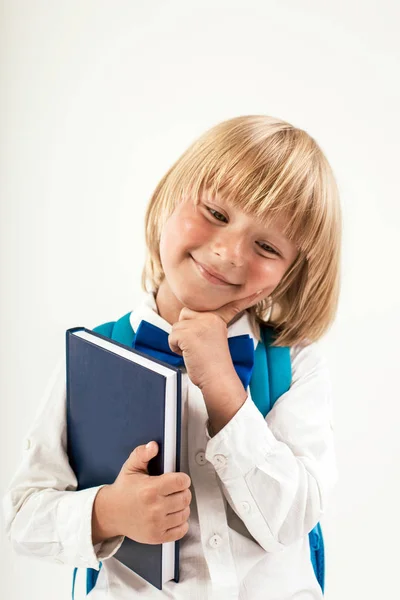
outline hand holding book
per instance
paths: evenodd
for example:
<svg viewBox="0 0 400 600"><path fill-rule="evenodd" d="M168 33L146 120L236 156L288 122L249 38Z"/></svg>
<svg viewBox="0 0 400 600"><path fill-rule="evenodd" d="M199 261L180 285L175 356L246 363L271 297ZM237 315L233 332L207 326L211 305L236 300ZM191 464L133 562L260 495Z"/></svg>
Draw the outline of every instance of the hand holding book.
<svg viewBox="0 0 400 600"><path fill-rule="evenodd" d="M180 472L167 473L157 476L149 476L148 471L148 463L158 452L158 444L153 440L149 446L141 445L136 447L125 462L114 483L101 488L95 499L92 517L92 531L93 545L107 538L122 535L144 544L159 544L180 539L187 533L191 498L190 486L191 482L190 478L186 473Z"/></svg>

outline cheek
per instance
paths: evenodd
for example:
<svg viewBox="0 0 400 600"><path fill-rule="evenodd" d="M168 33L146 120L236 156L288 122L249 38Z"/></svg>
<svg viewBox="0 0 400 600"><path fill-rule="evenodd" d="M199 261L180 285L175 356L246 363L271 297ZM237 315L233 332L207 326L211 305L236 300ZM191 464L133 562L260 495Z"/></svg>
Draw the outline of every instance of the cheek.
<svg viewBox="0 0 400 600"><path fill-rule="evenodd" d="M264 288L268 287L271 291L276 288L283 276L285 271L284 266L280 260L274 260L260 257L261 259L254 262L250 271L249 274L248 282L251 288Z"/></svg>
<svg viewBox="0 0 400 600"><path fill-rule="evenodd" d="M190 216L179 216L172 215L166 222L163 228L160 240L160 252L162 263L172 261L174 256L179 259L179 254L193 250L204 243L208 235L198 218Z"/></svg>
<svg viewBox="0 0 400 600"><path fill-rule="evenodd" d="M179 233L176 234L179 236L183 245L187 247L197 247L202 244L208 239L209 235L207 228L204 224L199 217L193 216L182 219L179 225Z"/></svg>
<svg viewBox="0 0 400 600"><path fill-rule="evenodd" d="M178 240L178 236L176 234L176 228L173 217L170 217L165 223L161 233L160 240L159 248L161 261L164 271L165 271L171 261L172 257L174 256L177 251L176 245Z"/></svg>

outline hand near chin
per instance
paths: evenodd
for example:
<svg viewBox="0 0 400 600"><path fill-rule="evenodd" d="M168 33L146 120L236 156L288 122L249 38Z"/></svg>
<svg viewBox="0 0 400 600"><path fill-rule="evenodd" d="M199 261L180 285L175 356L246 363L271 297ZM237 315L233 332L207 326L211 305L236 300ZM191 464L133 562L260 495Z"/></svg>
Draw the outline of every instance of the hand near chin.
<svg viewBox="0 0 400 600"><path fill-rule="evenodd" d="M225 376L238 378L230 354L228 343L227 329L232 320L245 310L261 301L266 291L262 290L245 298L233 301L213 311L198 312L185 307L181 310L178 322L174 323L168 339L171 350L183 357L188 375L193 384L202 389L208 386L212 381Z"/></svg>

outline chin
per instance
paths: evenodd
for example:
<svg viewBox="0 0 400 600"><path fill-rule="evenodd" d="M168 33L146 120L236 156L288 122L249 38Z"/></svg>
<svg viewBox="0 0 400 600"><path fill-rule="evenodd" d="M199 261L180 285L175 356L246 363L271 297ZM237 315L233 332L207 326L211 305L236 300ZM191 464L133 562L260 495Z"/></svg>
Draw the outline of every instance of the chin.
<svg viewBox="0 0 400 600"><path fill-rule="evenodd" d="M226 303L221 303L220 299L214 300L210 299L206 300L196 295L196 298L189 297L182 302L182 304L192 310L199 312L213 311L220 308Z"/></svg>
<svg viewBox="0 0 400 600"><path fill-rule="evenodd" d="M187 286L182 292L179 290L176 291L175 295L178 301L184 306L192 310L199 312L211 310L214 310L220 307L221 305L220 301L209 298L205 299L205 294L201 294L198 290L193 289L193 292L188 291Z"/></svg>

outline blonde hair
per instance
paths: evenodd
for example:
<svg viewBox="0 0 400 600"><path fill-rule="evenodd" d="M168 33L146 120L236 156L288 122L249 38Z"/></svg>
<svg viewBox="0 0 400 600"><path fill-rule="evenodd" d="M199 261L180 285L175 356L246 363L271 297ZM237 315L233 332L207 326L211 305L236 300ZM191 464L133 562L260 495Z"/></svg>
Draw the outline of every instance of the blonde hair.
<svg viewBox="0 0 400 600"><path fill-rule="evenodd" d="M271 295L272 313L266 300L248 309L255 335L260 339L258 325L269 322L276 330L275 345L308 344L320 338L332 324L337 310L340 282L341 216L338 188L331 168L319 145L309 134L280 119L269 116L249 115L227 120L209 129L186 150L159 182L149 202L145 217L146 260L142 274L142 288L148 292L147 281L156 293L164 276L159 253L159 243L163 225L178 203L190 196L197 205L203 188L228 199L235 206L267 224L283 216L285 225L283 233L296 243L299 250L297 257Z"/></svg>

